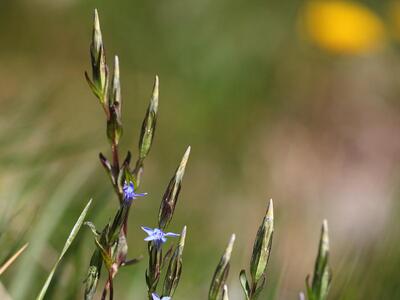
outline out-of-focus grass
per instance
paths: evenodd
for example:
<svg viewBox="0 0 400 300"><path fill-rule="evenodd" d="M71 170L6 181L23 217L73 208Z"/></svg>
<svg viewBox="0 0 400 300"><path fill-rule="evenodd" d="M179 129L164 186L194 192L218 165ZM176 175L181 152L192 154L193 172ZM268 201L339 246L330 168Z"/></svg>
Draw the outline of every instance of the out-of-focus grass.
<svg viewBox="0 0 400 300"><path fill-rule="evenodd" d="M16 300L36 294L56 259L76 216L87 199L93 197L91 217L97 224L104 224L116 205L105 174L97 160L97 153L108 149L104 136L102 113L86 86L82 72L87 68L92 8L98 7L102 16L104 36L108 55L119 54L124 106L123 118L126 125L123 149L135 149L154 74L160 74L160 115L154 146L147 161L142 190L150 192L148 199L136 203L130 226L130 256L135 257L147 251L139 225L151 223L165 187L185 146L191 144L193 151L175 217L176 230L188 224L183 276L175 298L205 298L214 266L226 241L222 238L231 232L237 232L237 243L233 255L230 281L232 299L238 299L241 292L236 274L247 263L258 219L268 197L275 199L276 222L270 272L272 276L266 294L276 294L279 299L295 298L304 285L304 277L312 268L320 220L326 216L330 222L333 272L332 299L395 299L399 295L397 263L399 259L398 207L393 204L399 196L393 191L398 184L398 145L396 136L399 128L399 55L394 47L359 56L333 56L314 48L298 37L298 15L304 3L297 1L218 1L50 1L1 1L0 6L0 87L0 259L4 260L27 240L32 245L1 280ZM78 299L93 243L89 233L83 229L56 274L49 293L49 299ZM144 263L120 272L116 285L117 300L144 296ZM385 11L385 4L372 6L379 12Z"/></svg>

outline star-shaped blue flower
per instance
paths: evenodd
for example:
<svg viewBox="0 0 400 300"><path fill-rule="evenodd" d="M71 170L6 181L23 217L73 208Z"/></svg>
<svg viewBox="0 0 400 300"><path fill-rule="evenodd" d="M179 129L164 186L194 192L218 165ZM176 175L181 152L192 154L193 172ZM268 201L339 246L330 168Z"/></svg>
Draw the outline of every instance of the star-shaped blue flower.
<svg viewBox="0 0 400 300"><path fill-rule="evenodd" d="M123 187L123 189L124 201L130 201L137 198L138 197L142 197L147 195L147 193L137 193L136 194L134 185L132 181L129 181L129 183L127 182L126 181Z"/></svg>
<svg viewBox="0 0 400 300"><path fill-rule="evenodd" d="M180 235L175 233L170 232L166 233L164 232L160 229L156 228L152 229L148 227L142 227L144 226L140 227L149 235L143 240L148 241L154 241L155 245L158 247L159 247L164 243L168 240L167 239L166 237L176 237Z"/></svg>
<svg viewBox="0 0 400 300"><path fill-rule="evenodd" d="M173 298L169 297L164 297L160 298L156 293L152 293L152 296L153 300L170 300Z"/></svg>

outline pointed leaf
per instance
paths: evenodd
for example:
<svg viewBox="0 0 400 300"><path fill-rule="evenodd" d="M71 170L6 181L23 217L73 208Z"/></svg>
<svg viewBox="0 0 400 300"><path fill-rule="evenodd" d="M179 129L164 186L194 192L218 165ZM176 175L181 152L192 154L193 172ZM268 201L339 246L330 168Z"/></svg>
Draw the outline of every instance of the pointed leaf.
<svg viewBox="0 0 400 300"><path fill-rule="evenodd" d="M79 217L72 230L58 259L51 271L39 294L36 299L37 300L42 300L44 297L46 293L52 279L54 275L56 269L61 260L72 243L79 231L83 223L89 208L92 202L91 198Z"/></svg>
<svg viewBox="0 0 400 300"><path fill-rule="evenodd" d="M0 267L0 275L6 271L15 261L25 250L27 247L29 243L27 243L24 245L13 255Z"/></svg>
<svg viewBox="0 0 400 300"><path fill-rule="evenodd" d="M250 287L247 278L245 270L241 270L239 277L242 288L245 294L246 300L250 300Z"/></svg>

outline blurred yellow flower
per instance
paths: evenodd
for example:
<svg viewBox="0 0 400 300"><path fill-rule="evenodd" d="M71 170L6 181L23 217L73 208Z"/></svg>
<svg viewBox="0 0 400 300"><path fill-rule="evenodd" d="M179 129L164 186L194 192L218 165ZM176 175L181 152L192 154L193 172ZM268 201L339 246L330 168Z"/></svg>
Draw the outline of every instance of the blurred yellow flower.
<svg viewBox="0 0 400 300"><path fill-rule="evenodd" d="M311 1L306 4L303 17L303 23L306 34L315 44L322 48L331 52L343 54L357 54L370 51L375 49L384 41L385 31L383 23L375 13L363 5L359 3L348 1L324 1Z"/></svg>

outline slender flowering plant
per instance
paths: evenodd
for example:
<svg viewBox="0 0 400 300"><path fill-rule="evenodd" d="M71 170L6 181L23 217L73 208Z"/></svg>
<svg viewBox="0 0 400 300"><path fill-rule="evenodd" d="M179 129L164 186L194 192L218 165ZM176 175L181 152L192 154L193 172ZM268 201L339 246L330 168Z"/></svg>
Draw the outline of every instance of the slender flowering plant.
<svg viewBox="0 0 400 300"><path fill-rule="evenodd" d="M95 9L94 21L90 51L92 74L84 73L90 88L102 107L106 118L106 135L110 144L111 154L111 161L103 153L99 154L100 161L108 176L119 201L119 207L110 223L106 224L101 231L97 230L94 224L90 222L85 223L91 230L94 236L96 248L92 255L85 282L85 300L91 300L95 295L103 266L107 272L107 279L102 294L101 299L113 299L113 281L120 268L138 262L140 259L127 259L128 249L127 239L129 214L134 199L147 195L147 193L137 193L144 169L144 161L149 153L153 141L157 118L159 91L159 79L156 75L150 102L143 121L140 133L138 155L135 165L131 167L131 152L128 151L123 161L120 160L120 154L119 143L123 133L121 85L120 75L119 58L115 56L112 73L107 63L98 14ZM167 273L165 277L163 291L163 300L170 299L175 291L179 281L182 268L182 256L186 232L186 226L182 232L181 237L174 250L167 252L164 258L162 251L162 246L166 241L167 237L176 237L180 235L164 231L171 221L177 202L186 165L190 151L190 146L185 153L182 160L168 185L160 206L158 228L143 227L148 236L145 240L149 242L149 264L146 274L149 300L154 298L160 277L162 264L168 265Z"/></svg>
<svg viewBox="0 0 400 300"><path fill-rule="evenodd" d="M134 167L131 166L131 151L126 152L125 159L121 160L119 145L123 132L121 87L119 58L115 56L112 73L107 62L98 13L95 9L90 54L92 71L91 76L86 71L85 76L89 86L95 96L98 100L105 114L106 124L106 135L110 145L111 155L110 161L103 153L99 154L100 161L110 180L119 202L119 206L111 222L105 225L101 231L97 230L94 224L86 222L94 235L96 248L92 255L85 282L85 300L93 299L96 292L103 266L107 272L107 279L102 294L102 299L106 299L107 295L113 300L113 281L120 268L126 266L134 264L139 259L128 259L128 245L127 241L129 212L131 211L132 200L147 194L137 192L144 169L144 161L150 151L155 131L158 106L158 77L156 77L149 105L143 121L139 139L139 154Z"/></svg>
<svg viewBox="0 0 400 300"><path fill-rule="evenodd" d="M132 156L129 150L122 161L119 145L123 132L121 88L119 58L115 56L112 73L107 63L98 14L95 10L91 46L90 44L91 74L85 73L86 80L94 95L98 100L105 114L106 135L110 145L110 159L100 152L99 156L100 162L105 170L118 200L118 207L109 222L99 231L92 222L86 222L94 236L95 248L91 257L85 283L84 300L90 300L94 298L102 272L107 274L100 299L113 299L114 292L113 283L120 268L138 263L140 258L128 259L128 219L135 199L148 195L138 192L144 170L144 162L151 148L156 128L159 96L159 80L156 76L150 100L141 128L138 146L138 156L135 164L131 165ZM162 197L158 214L158 222L154 228L141 227L148 236L144 239L148 244L148 264L145 275L149 300L171 300L180 281L183 265L183 255L187 229L185 225L180 234L167 232L176 209L184 175L191 149L188 147L170 180ZM271 253L274 228L273 205L271 200L255 238L249 269L241 271L239 277L246 300L256 300L267 283L267 267ZM326 220L324 220L317 259L311 285L307 276L307 300L326 300L331 280L331 272L328 263L329 246ZM228 278L233 248L236 237L233 233L213 275L208 295L208 300L229 300L228 289ZM167 241L167 237L179 237L179 241L165 252L163 246ZM301 292L300 299L304 299L305 295ZM164 283L159 285L161 278Z"/></svg>

